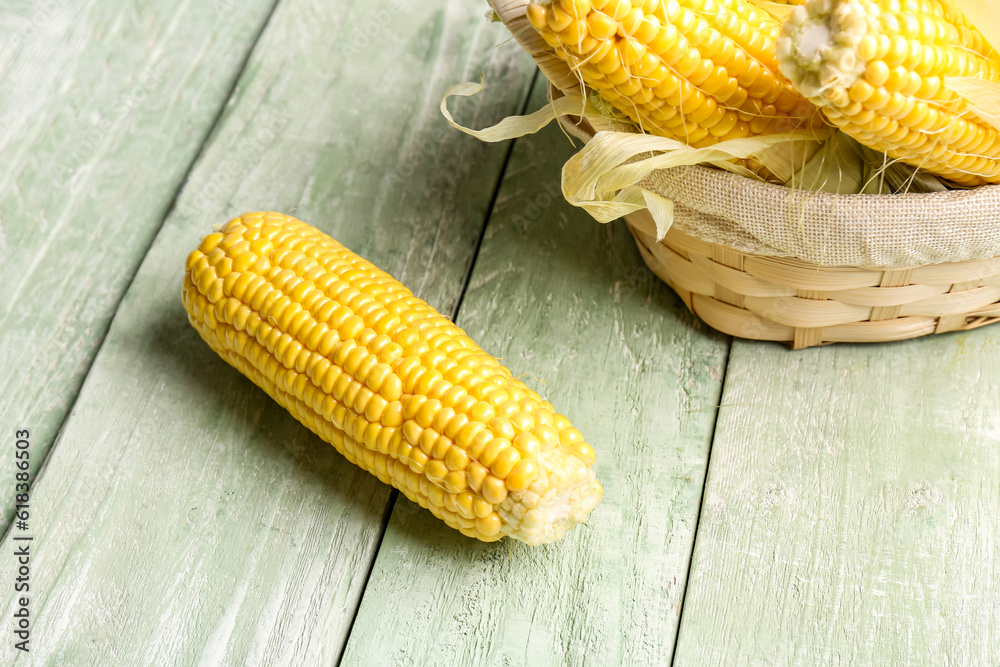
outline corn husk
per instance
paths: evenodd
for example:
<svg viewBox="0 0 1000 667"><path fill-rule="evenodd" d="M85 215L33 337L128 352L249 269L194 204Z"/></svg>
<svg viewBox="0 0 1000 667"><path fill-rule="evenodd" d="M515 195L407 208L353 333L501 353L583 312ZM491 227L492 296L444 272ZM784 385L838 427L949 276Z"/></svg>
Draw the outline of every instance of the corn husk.
<svg viewBox="0 0 1000 667"><path fill-rule="evenodd" d="M944 85L958 95L966 104L969 110L985 122L1000 130L1000 84L979 78L973 77L945 77Z"/></svg>
<svg viewBox="0 0 1000 667"><path fill-rule="evenodd" d="M836 194L852 194L861 192L864 184L865 166L864 155L859 144L842 132L834 132L829 140L825 142L820 150L785 183L791 187L807 190L820 190Z"/></svg>
<svg viewBox="0 0 1000 667"><path fill-rule="evenodd" d="M569 159L563 169L563 193L569 203L585 209L599 222L608 222L647 207L655 220L658 239L662 239L673 222L673 203L642 186L642 181L654 171L682 166L711 164L740 174L742 169L728 161L762 154L766 149L791 142L816 142L818 137L815 131L792 132L724 141L705 148L694 148L668 138L621 132L600 132L580 151Z"/></svg>
<svg viewBox="0 0 1000 667"><path fill-rule="evenodd" d="M795 6L790 4L774 2L767 0L750 0L753 4L766 12L778 22L783 24Z"/></svg>
<svg viewBox="0 0 1000 667"><path fill-rule="evenodd" d="M754 158L789 187L840 194L885 194L897 192L930 192L947 189L937 178L865 148L836 129L804 130L724 141L705 148L695 148L668 138L639 133L634 125L599 97L559 96L531 115L507 117L494 126L477 131L457 123L446 105L451 97L472 97L486 89L483 83L463 83L449 88L441 102L441 112L453 127L486 142L498 142L533 134L558 117L572 116L588 121L597 131L592 140L565 163L562 176L562 193L569 203L587 210L597 221L608 222L642 209L648 209L656 224L657 238L662 239L673 223L673 202L642 186L642 181L656 170L692 165L711 166L757 180L761 177L733 161Z"/></svg>

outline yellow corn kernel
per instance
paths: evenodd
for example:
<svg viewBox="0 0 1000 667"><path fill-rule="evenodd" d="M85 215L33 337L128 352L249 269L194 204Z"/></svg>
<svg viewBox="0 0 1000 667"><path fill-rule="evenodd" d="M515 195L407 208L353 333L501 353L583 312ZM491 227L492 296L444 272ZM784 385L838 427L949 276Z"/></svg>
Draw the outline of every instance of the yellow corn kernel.
<svg viewBox="0 0 1000 667"><path fill-rule="evenodd" d="M525 490L537 474L537 467L533 458L522 458L506 478L507 489L511 492L519 492Z"/></svg>
<svg viewBox="0 0 1000 667"><path fill-rule="evenodd" d="M505 438L493 438L477 458L483 466L490 467L504 451L513 448L512 442Z"/></svg>
<svg viewBox="0 0 1000 667"><path fill-rule="evenodd" d="M512 442L513 446L525 457L536 458L541 452L542 446L540 441L537 436L530 432L521 432Z"/></svg>
<svg viewBox="0 0 1000 667"><path fill-rule="evenodd" d="M488 475L485 480L482 488L483 498L492 505L496 506L500 504L506 499L507 493L507 489L504 481L492 475Z"/></svg>
<svg viewBox="0 0 1000 667"><path fill-rule="evenodd" d="M505 479L513 469L520 461L522 457L519 451L511 445L499 454L490 467L491 473L499 479Z"/></svg>

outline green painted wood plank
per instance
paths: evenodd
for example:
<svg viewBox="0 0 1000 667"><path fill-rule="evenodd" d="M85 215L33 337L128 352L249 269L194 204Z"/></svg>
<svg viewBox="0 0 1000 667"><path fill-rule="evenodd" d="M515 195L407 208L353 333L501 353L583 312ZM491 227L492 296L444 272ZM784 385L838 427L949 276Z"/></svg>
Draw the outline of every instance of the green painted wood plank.
<svg viewBox="0 0 1000 667"><path fill-rule="evenodd" d="M0 155L0 282L5 288L0 313L0 423L7 429L29 429L33 437L32 471L37 471L76 397L121 298L162 221L184 177L224 103L243 63L275 0L253 0L242 3L141 1L65 1L57 2L6 2L0 9ZM0 530L5 530L13 511L13 477L0 477ZM0 470L13 469L13 449L0 447Z"/></svg>
<svg viewBox="0 0 1000 667"><path fill-rule="evenodd" d="M488 146L446 128L436 106L447 85L486 73L495 91L459 109L463 121L483 126L522 108L534 71L513 42L499 48L504 26L487 24L480 9L461 0L429 0L416 12L362 2L285 0L270 19L222 119L121 304L101 350L32 494L32 664L168 665L219 664L334 664L338 659L388 511L389 489L354 467L294 421L247 380L214 356L188 325L179 297L184 257L212 227L239 211L267 208L295 211L397 275L445 312L458 300L509 146ZM28 663L8 642L0 642L0 664ZM14 558L1 558L0 581L13 581ZM0 613L12 618L16 597L6 588ZM16 527L1 548L11 554Z"/></svg>
<svg viewBox="0 0 1000 667"><path fill-rule="evenodd" d="M730 664L975 665L1000 664L1000 521L1000 328L885 345L843 346L792 352L776 345L738 342L731 356L680 631L677 664Z"/></svg>
<svg viewBox="0 0 1000 667"><path fill-rule="evenodd" d="M487 545L463 538L405 499L397 501L344 656L346 665L439 665L660 664L670 660L728 341L707 331L687 313L679 300L646 269L623 223L602 226L562 200L559 188L560 167L574 150L555 126L517 142L457 322L551 402L585 433L598 452L597 472L606 494L587 526L576 527L561 543L533 548L509 540ZM544 104L544 85L536 87L533 106Z"/></svg>

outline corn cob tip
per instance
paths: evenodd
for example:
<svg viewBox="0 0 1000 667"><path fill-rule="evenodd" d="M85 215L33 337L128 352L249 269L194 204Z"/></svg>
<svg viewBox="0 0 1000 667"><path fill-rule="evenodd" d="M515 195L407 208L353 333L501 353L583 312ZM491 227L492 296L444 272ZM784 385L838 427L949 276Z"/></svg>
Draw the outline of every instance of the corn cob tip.
<svg viewBox="0 0 1000 667"><path fill-rule="evenodd" d="M843 106L850 103L849 90L865 70L865 64L857 55L857 47L869 29L870 24L877 31L877 20L869 14L878 12L878 7L863 1L837 4L830 0L811 0L804 5L797 6L790 14L776 43L780 71L806 99L820 106L834 105Z"/></svg>
<svg viewBox="0 0 1000 667"><path fill-rule="evenodd" d="M603 488L597 480L594 471L578 458L559 449L543 452L539 459L541 471L535 483L523 492L511 492L498 511L505 525L506 534L529 545L537 545L561 540L571 528L586 521L589 514L598 504L602 498Z"/></svg>
<svg viewBox="0 0 1000 667"><path fill-rule="evenodd" d="M187 259L182 299L190 321L210 347L348 459L466 535L488 542L507 536L532 544L556 541L594 509L603 495L592 468L596 454L570 422L447 319L388 275L315 228L279 212L246 213L205 238Z"/></svg>
<svg viewBox="0 0 1000 667"><path fill-rule="evenodd" d="M698 149L726 141L818 127L822 120L814 106L804 99L778 71L774 40L780 30L780 24L749 0L728 0L722 4L713 0L535 0L524 7L528 22L585 89L593 92L634 124L640 132L669 138ZM751 157L740 164L766 179L782 181L759 160Z"/></svg>

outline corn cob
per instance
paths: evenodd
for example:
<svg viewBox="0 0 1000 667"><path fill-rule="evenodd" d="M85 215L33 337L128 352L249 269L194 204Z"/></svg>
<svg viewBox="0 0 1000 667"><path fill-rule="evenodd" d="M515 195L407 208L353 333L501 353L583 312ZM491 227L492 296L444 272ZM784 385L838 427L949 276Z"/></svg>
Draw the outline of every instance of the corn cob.
<svg viewBox="0 0 1000 667"><path fill-rule="evenodd" d="M971 113L961 98L947 88L945 77L977 77L1000 83L1000 58L951 0L813 0L793 10L777 44L782 71L808 99L821 108L828 119L860 143L904 162L967 186L1000 182L1000 132Z"/></svg>
<svg viewBox="0 0 1000 667"><path fill-rule="evenodd" d="M668 137L699 148L729 139L774 133L812 125L820 119L814 108L780 75L773 45L781 27L774 19L745 0L539 0L529 5L526 12L532 25L561 59L565 60L585 84L651 134Z"/></svg>
<svg viewBox="0 0 1000 667"><path fill-rule="evenodd" d="M206 237L187 259L182 299L192 325L215 351L353 463L377 476L466 535L490 542L507 535L532 545L561 539L568 528L584 521L603 493L591 468L596 454L569 421L468 338L460 329L385 273L319 231L291 217L272 212L246 214Z"/></svg>

